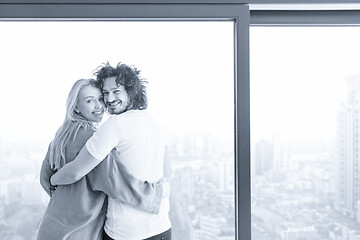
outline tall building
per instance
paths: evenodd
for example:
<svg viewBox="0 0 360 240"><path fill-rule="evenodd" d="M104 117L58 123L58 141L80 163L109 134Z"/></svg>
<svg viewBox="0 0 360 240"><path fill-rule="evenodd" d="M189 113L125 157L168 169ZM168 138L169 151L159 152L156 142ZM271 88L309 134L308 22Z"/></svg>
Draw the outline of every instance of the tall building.
<svg viewBox="0 0 360 240"><path fill-rule="evenodd" d="M232 158L224 157L222 158L217 158L212 162L211 171L211 176L213 184L217 187L222 191L233 191L234 189L234 163Z"/></svg>
<svg viewBox="0 0 360 240"><path fill-rule="evenodd" d="M183 152L185 156L191 156L195 155L196 138L194 134L190 132L187 132L183 134Z"/></svg>
<svg viewBox="0 0 360 240"><path fill-rule="evenodd" d="M272 169L273 169L274 155L274 149L273 144L268 141L264 140L261 140L255 144L255 173L256 175L260 175Z"/></svg>
<svg viewBox="0 0 360 240"><path fill-rule="evenodd" d="M2 201L4 200L2 199L0 199L1 204L0 207L0 224L4 222L5 220L5 207Z"/></svg>
<svg viewBox="0 0 360 240"><path fill-rule="evenodd" d="M172 188L177 190L178 192L176 193L180 193L184 195L191 196L194 194L195 188L195 184L197 180L196 172L192 169L189 167L185 167L182 169L177 171L177 172L172 179Z"/></svg>
<svg viewBox="0 0 360 240"><path fill-rule="evenodd" d="M285 145L282 141L279 135L276 134L274 137L272 142L273 142L274 149L273 158L274 156L273 163L273 168L275 171L279 171L283 169L285 164L284 159L284 145Z"/></svg>
<svg viewBox="0 0 360 240"><path fill-rule="evenodd" d="M360 131L359 127L360 123L360 77L355 78L348 79L348 86L349 86L347 102L342 104L342 105L338 112L337 129L337 135L338 173L336 193L336 199L335 208L345 216L355 220L360 219L357 215L359 211L357 202L360 200L360 171L360 159L359 155L360 137Z"/></svg>

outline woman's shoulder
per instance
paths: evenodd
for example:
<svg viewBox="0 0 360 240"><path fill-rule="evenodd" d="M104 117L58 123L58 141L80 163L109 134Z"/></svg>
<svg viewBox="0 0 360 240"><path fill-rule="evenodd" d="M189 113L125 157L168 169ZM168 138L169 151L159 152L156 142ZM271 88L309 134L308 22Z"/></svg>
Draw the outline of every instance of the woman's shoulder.
<svg viewBox="0 0 360 240"><path fill-rule="evenodd" d="M96 130L94 128L90 127L86 127L80 126L76 133L75 134L74 141L79 142L86 142L93 134Z"/></svg>
<svg viewBox="0 0 360 240"><path fill-rule="evenodd" d="M87 141L93 134L96 131L90 127L84 128L86 127L81 126L75 129L74 128L74 132L72 136L69 140L69 144L66 145L66 150L67 158L70 160L74 159L83 147Z"/></svg>

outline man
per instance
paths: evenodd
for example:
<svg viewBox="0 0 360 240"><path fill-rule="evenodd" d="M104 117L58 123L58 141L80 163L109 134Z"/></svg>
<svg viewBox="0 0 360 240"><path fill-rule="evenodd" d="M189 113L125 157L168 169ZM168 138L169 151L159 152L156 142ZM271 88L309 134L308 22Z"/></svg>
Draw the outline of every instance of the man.
<svg viewBox="0 0 360 240"><path fill-rule="evenodd" d="M80 179L92 170L114 147L119 154L119 161L130 174L143 181L156 182L163 177L164 153L164 144L162 135L159 127L147 111L147 102L145 82L140 76L140 71L134 67L120 63L114 68L107 63L100 68L96 74L98 82L100 81L105 103L108 111L111 115L87 142L85 146L71 163L67 164L51 177L52 185L63 184L70 184ZM169 218L169 198L163 198L157 215L148 213L109 198L108 207L104 229L104 239L125 239L129 240L152 239L171 239L171 224Z"/></svg>

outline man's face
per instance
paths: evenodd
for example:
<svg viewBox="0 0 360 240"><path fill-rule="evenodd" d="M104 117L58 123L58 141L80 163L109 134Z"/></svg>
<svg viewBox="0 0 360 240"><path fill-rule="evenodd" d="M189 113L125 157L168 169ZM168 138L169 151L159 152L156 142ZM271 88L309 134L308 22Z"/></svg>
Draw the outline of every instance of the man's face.
<svg viewBox="0 0 360 240"><path fill-rule="evenodd" d="M102 91L104 96L104 101L110 114L120 114L126 111L129 105L129 97L126 90L124 86L119 84L119 85L115 82L116 77L109 77L104 80L103 85Z"/></svg>

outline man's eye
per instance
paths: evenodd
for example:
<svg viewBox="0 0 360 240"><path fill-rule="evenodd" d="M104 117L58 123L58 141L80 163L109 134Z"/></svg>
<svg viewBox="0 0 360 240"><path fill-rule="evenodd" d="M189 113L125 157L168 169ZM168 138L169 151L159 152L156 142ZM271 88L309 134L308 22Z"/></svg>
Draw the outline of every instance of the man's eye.
<svg viewBox="0 0 360 240"><path fill-rule="evenodd" d="M104 97L106 95L108 95L108 92L103 92Z"/></svg>
<svg viewBox="0 0 360 240"><path fill-rule="evenodd" d="M120 93L120 90L114 90L115 95L116 94Z"/></svg>

